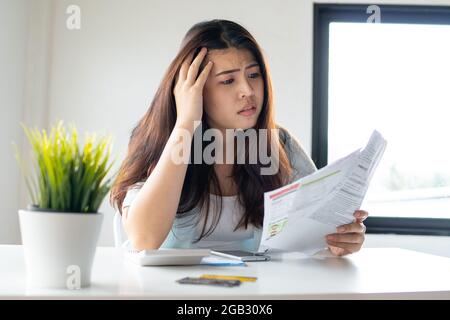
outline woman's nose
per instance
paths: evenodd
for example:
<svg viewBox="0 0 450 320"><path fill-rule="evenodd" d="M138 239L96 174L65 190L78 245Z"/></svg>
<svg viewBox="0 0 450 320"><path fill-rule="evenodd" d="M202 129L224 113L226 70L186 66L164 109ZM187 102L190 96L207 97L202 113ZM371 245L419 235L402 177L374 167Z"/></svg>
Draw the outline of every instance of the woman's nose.
<svg viewBox="0 0 450 320"><path fill-rule="evenodd" d="M246 96L250 96L254 95L254 91L251 85L247 79L244 79L240 87L241 93L240 91L240 96L242 97Z"/></svg>

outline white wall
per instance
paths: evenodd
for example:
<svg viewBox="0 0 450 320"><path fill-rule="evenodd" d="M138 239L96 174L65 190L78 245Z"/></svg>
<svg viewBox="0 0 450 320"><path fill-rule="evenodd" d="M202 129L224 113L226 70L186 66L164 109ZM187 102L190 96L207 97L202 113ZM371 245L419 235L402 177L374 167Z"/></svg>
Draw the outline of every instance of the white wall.
<svg viewBox="0 0 450 320"><path fill-rule="evenodd" d="M312 91L312 52L313 0L255 1L230 0L225 2L202 0L194 1L132 0L125 2L118 0L41 0L35 9L36 14L30 21L33 25L29 43L35 49L27 59L29 65L40 66L37 70L28 68L26 89L27 113L42 118L35 121L44 125L59 119L75 122L80 131L95 131L101 133L112 133L115 137L115 153L119 160L123 159L131 129L146 110L168 65L173 58L185 33L194 23L215 18L230 19L242 24L256 37L268 58L274 83L276 114L279 123L285 126L302 141L308 151L311 147ZM73 4L81 6L81 30L68 30L66 26L66 8ZM100 245L112 245L112 232L111 223L113 211L105 201L101 209L107 215L100 239ZM442 1L412 1L382 1L383 3L450 4L450 0ZM418 239L407 238L395 238L399 245L414 245ZM383 244L383 239L394 239L375 236L368 240L370 245ZM23 17L15 19L9 23L22 27L20 35L24 37ZM448 246L442 245L443 241L440 237L432 249L443 248L440 252L446 253ZM18 232L17 226L11 226L11 234L4 238L14 241ZM11 183L17 183L16 176L8 176L8 190ZM16 206L12 203L9 216L15 215ZM22 196L19 207L27 203ZM6 227L0 224L1 235ZM12 127L18 121L8 121ZM16 100L20 100L22 96L17 93ZM24 68L17 62L17 69ZM349 1L355 3L362 1Z"/></svg>
<svg viewBox="0 0 450 320"><path fill-rule="evenodd" d="M0 166L1 170L0 189L1 198L0 205L0 243L16 243L19 239L18 230L17 207L19 200L19 193L20 173L14 158L12 143L14 141L20 149L22 139L19 124L23 116L26 66L26 60L28 29L27 19L28 15L28 3L24 0L11 1L7 0L0 0L0 115Z"/></svg>

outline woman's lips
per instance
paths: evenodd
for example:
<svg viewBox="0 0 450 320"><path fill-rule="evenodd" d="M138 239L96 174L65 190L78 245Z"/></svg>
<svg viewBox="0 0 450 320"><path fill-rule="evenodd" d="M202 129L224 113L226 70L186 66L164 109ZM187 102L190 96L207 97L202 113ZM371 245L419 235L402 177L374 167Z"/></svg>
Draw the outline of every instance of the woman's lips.
<svg viewBox="0 0 450 320"><path fill-rule="evenodd" d="M246 116L251 116L256 113L256 107L252 107L249 109L238 112L239 115Z"/></svg>

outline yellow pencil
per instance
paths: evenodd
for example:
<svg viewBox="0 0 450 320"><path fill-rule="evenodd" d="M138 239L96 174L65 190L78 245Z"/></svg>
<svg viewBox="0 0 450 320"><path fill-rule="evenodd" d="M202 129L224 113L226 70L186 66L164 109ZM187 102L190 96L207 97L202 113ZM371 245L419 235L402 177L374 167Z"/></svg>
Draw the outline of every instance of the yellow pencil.
<svg viewBox="0 0 450 320"><path fill-rule="evenodd" d="M231 280L239 280L242 282L254 282L258 279L255 277L236 276L226 275L216 275L208 274L204 274L200 276L200 278L211 279Z"/></svg>

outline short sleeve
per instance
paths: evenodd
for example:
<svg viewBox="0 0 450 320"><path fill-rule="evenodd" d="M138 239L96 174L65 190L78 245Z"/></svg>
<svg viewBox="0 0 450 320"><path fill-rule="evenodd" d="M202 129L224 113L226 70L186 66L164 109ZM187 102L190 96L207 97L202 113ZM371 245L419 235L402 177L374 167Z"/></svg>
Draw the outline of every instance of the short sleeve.
<svg viewBox="0 0 450 320"><path fill-rule="evenodd" d="M316 171L317 168L310 156L306 152L298 140L293 136L285 129L283 127L282 131L284 131L283 135L285 146L285 150L288 156L293 172L292 171L290 182L292 182L310 174Z"/></svg>
<svg viewBox="0 0 450 320"><path fill-rule="evenodd" d="M142 187L144 183L145 182L138 182L129 188L123 201L122 205L122 209L130 206L133 201L136 197L138 193Z"/></svg>

